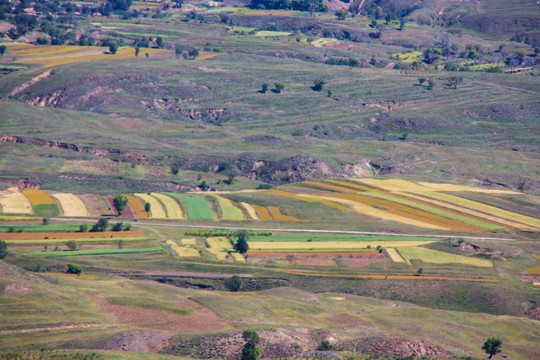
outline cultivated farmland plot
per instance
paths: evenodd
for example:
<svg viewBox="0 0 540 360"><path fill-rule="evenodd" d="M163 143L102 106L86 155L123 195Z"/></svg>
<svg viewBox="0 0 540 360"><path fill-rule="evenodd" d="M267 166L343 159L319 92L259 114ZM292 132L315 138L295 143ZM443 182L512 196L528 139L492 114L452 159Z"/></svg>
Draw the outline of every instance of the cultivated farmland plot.
<svg viewBox="0 0 540 360"><path fill-rule="evenodd" d="M61 206L62 207L63 215L67 217L86 217L89 215L84 202L80 198L73 194L65 193L57 193L52 195L53 197L57 199Z"/></svg>

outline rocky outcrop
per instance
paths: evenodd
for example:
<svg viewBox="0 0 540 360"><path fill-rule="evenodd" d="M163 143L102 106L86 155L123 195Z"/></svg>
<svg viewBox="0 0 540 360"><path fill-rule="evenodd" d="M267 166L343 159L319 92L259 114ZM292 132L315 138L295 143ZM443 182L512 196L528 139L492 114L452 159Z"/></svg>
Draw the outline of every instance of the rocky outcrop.
<svg viewBox="0 0 540 360"><path fill-rule="evenodd" d="M63 149L77 152L90 153L99 156L108 156L125 161L143 164L156 164L156 162L146 156L129 151L124 150L100 147L85 146L57 141L53 141L36 138L27 138L9 135L0 135L0 142L5 142L23 144L42 147L46 147L58 149Z"/></svg>

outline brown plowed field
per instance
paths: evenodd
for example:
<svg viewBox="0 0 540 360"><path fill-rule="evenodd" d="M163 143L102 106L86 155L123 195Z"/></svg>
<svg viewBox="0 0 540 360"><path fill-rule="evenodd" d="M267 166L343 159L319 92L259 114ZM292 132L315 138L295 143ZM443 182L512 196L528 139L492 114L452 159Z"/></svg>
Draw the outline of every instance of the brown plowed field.
<svg viewBox="0 0 540 360"><path fill-rule="evenodd" d="M145 236L142 231L119 231L117 232L109 231L103 232L49 232L15 233L0 233L0 239L7 240L26 240L45 239L46 237L50 239L70 239L93 238L102 238L111 237L115 238L120 237L138 237Z"/></svg>
<svg viewBox="0 0 540 360"><path fill-rule="evenodd" d="M118 212L117 211L114 207L113 203L114 197L110 196L108 197L106 197L106 199L113 210L115 215L120 218L124 218L135 219L135 215L128 203L128 205L122 213L121 216L118 216Z"/></svg>

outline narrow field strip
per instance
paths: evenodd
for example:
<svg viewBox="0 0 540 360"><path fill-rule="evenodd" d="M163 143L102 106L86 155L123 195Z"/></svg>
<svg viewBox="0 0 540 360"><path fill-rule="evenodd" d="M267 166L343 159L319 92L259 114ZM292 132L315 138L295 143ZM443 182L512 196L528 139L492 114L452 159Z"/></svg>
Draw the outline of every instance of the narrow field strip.
<svg viewBox="0 0 540 360"><path fill-rule="evenodd" d="M230 240L224 237L210 237L206 239L206 241L209 247L207 251L216 257L218 260L223 261L227 259L229 255L229 252L233 252L233 248Z"/></svg>
<svg viewBox="0 0 540 360"><path fill-rule="evenodd" d="M267 190L262 193L278 195L292 198L309 202L316 202L345 211L349 211L350 209L332 200L322 199L303 194L301 195L281 190L273 189L271 190Z"/></svg>
<svg viewBox="0 0 540 360"><path fill-rule="evenodd" d="M258 214L260 219L263 221L273 221L273 217L269 213L267 208L259 205L253 205Z"/></svg>
<svg viewBox="0 0 540 360"><path fill-rule="evenodd" d="M492 230L501 230L505 228L503 227L474 219L444 210L431 206L426 205L416 201L402 197L380 192L364 192L363 195L374 197L386 200L417 208L424 211L438 215L443 217L461 222L467 224L476 226L482 228Z"/></svg>
<svg viewBox="0 0 540 360"><path fill-rule="evenodd" d="M136 218L139 219L145 219L148 217L148 213L145 210L145 202L144 202L140 199L134 196L127 196L129 201L129 205L130 205Z"/></svg>
<svg viewBox="0 0 540 360"><path fill-rule="evenodd" d="M440 183L418 182L418 184L432 188L436 191L449 192L475 192L487 194L520 194L519 192L507 190L489 189L482 188L469 186L458 185L454 184Z"/></svg>
<svg viewBox="0 0 540 360"><path fill-rule="evenodd" d="M173 193L165 193L166 195L174 197L181 200L186 209L187 213L187 218L190 220L214 220L214 215L212 211L210 203L206 199L199 197L190 196L177 194Z"/></svg>
<svg viewBox="0 0 540 360"><path fill-rule="evenodd" d="M364 184L388 191L393 192L401 192L424 193L429 193L434 192L434 189L429 187L412 182L404 180L396 179L384 179L362 178L361 179L355 178L349 178L349 180Z"/></svg>
<svg viewBox="0 0 540 360"><path fill-rule="evenodd" d="M349 182L337 180L325 180L325 182L330 183L336 184L342 187L346 187L354 189L361 192L365 191L369 191L373 192L377 191L379 192L383 192L382 190L378 190L375 188L370 187L357 184Z"/></svg>
<svg viewBox="0 0 540 360"><path fill-rule="evenodd" d="M0 191L0 204L2 208L3 213L22 214L26 214L33 215L33 210L31 205L27 198L21 193L19 192L18 188L14 187L4 191Z"/></svg>
<svg viewBox="0 0 540 360"><path fill-rule="evenodd" d="M74 240L77 242L116 242L120 240L125 241L137 241L156 240L152 237L142 236L140 237L118 237L114 238L108 237L98 238L100 237L92 238L77 238L55 239L36 239L30 240L26 239L20 240L4 240L9 244L30 244L61 243L66 243L69 241Z"/></svg>
<svg viewBox="0 0 540 360"><path fill-rule="evenodd" d="M365 242L378 241L429 241L432 242L443 240L439 238L419 237L413 237L415 236L407 237L385 236L338 236L340 235L333 236L272 236L271 237L265 236L252 236L248 239L251 242L320 242L352 241L361 241Z"/></svg>
<svg viewBox="0 0 540 360"><path fill-rule="evenodd" d="M405 260L407 264L411 265L411 260L417 259L426 263L447 264L455 263L456 264L470 265L480 267L493 267L493 263L489 260L459 255L418 247L402 247L398 250Z"/></svg>
<svg viewBox="0 0 540 360"><path fill-rule="evenodd" d="M395 194L424 201L441 207L453 210L480 218L510 227L516 228L523 225L509 220L504 219L460 206L459 204L454 204L438 200L429 196L429 194L423 195L408 193L402 193L396 192Z"/></svg>
<svg viewBox="0 0 540 360"><path fill-rule="evenodd" d="M133 194L139 198L143 201L150 204L151 208L150 213L150 218L161 219L167 219L167 215L160 201L156 198L154 196L142 193Z"/></svg>
<svg viewBox="0 0 540 360"><path fill-rule="evenodd" d="M402 263L406 262L405 261L402 256L398 253L396 249L392 248L387 248L386 250L389 256L393 262Z"/></svg>
<svg viewBox="0 0 540 360"><path fill-rule="evenodd" d="M170 197L160 193L151 193L151 195L160 200L163 206L165 207L168 218L173 219L179 219L183 220L185 218L182 210L180 206L177 201Z"/></svg>
<svg viewBox="0 0 540 360"><path fill-rule="evenodd" d="M152 247L150 248L121 249L95 249L72 251L58 251L42 252L38 251L30 252L30 255L38 256L57 257L71 256L94 255L121 254L144 253L148 253L161 252L166 251L160 247Z"/></svg>
<svg viewBox="0 0 540 360"><path fill-rule="evenodd" d="M441 216L425 210L420 209L411 205L405 205L389 200L377 197L378 192L373 193L375 197L367 196L368 192L365 192L361 194L337 194L333 195L337 198L350 200L375 208L384 210L389 213L411 219L438 226L443 226L449 229L460 231L480 231L485 229L480 227L464 223ZM323 194L326 196L333 196L330 194Z"/></svg>
<svg viewBox="0 0 540 360"><path fill-rule="evenodd" d="M351 208L356 212L363 215L380 219L394 221L407 224L430 229L443 230L452 230L449 228L444 226L440 226L429 223L424 221L411 218L391 213L387 211L380 209L351 200L342 199L338 199L328 196L324 196L308 195L325 200L338 201L344 204L350 205Z"/></svg>
<svg viewBox="0 0 540 360"><path fill-rule="evenodd" d="M376 248L378 245L384 248L393 247L413 247L432 243L432 241L345 241L313 242L254 242L248 241L249 245L252 250L325 250L351 249L365 249L369 246L371 248Z"/></svg>
<svg viewBox="0 0 540 360"><path fill-rule="evenodd" d="M212 196L216 199L218 204L221 209L223 220L230 220L237 221L245 219L244 214L242 210L233 205L232 200L216 195Z"/></svg>
<svg viewBox="0 0 540 360"><path fill-rule="evenodd" d="M30 189L29 190L25 190L24 189L23 194L33 206L55 204L54 200L42 190Z"/></svg>
<svg viewBox="0 0 540 360"><path fill-rule="evenodd" d="M88 217L88 212L86 207L84 203L80 198L73 194L67 193L59 193L51 195L57 199L61 206L63 211L63 215L65 216L84 217Z"/></svg>
<svg viewBox="0 0 540 360"><path fill-rule="evenodd" d="M491 214L497 217L500 217L506 220L511 220L517 223L521 223L530 227L534 230L540 229L540 219L536 219L525 215L504 210L493 206L470 200L460 197L452 195L440 193L437 193L437 198L444 201L459 205L463 207Z"/></svg>
<svg viewBox="0 0 540 360"><path fill-rule="evenodd" d="M320 189L329 190L341 193L351 193L355 194L359 192L355 190L345 187L329 184L328 184L324 182L306 181L299 184L302 185L309 185L309 187L312 187L316 189Z"/></svg>
<svg viewBox="0 0 540 360"><path fill-rule="evenodd" d="M107 238L136 237L145 236L142 231L120 231L116 232L110 231L106 231L102 232L40 232L18 233L0 233L0 239L9 240L26 240L45 239L46 237L50 239L73 239L98 237L101 238Z"/></svg>
<svg viewBox="0 0 540 360"><path fill-rule="evenodd" d="M249 250L248 255L281 256L290 254L292 255L301 257L324 256L375 256L379 255L379 252L375 250L349 251L344 250L342 251L290 251L286 250L266 251Z"/></svg>
<svg viewBox="0 0 540 360"><path fill-rule="evenodd" d="M241 206L246 210L248 214L251 219L257 221L261 220L256 211L254 207L250 204L244 202L240 202Z"/></svg>
<svg viewBox="0 0 540 360"><path fill-rule="evenodd" d="M194 248L182 246L179 246L175 241L171 240L167 240L166 243L180 258L196 258L200 257L200 254L198 250Z"/></svg>
<svg viewBox="0 0 540 360"><path fill-rule="evenodd" d="M281 269L271 269L275 271L296 275L299 275L321 277L355 278L380 279L403 280L437 280L460 281L487 282L491 282L493 283L500 281L496 279L478 278L465 278L453 277L431 276L418 276L396 275L375 275L377 274L369 275L343 274L324 273L314 272L306 272L289 270Z"/></svg>
<svg viewBox="0 0 540 360"><path fill-rule="evenodd" d="M295 217L282 214L279 210L279 208L273 206L269 206L268 209L269 212L274 219L274 220L278 221L289 222L297 222L300 220Z"/></svg>
<svg viewBox="0 0 540 360"><path fill-rule="evenodd" d="M98 195L92 194L84 194L78 196L84 203L87 209L89 216L93 217L97 217L108 214L112 215L112 211L109 210L109 205L107 200L102 197Z"/></svg>

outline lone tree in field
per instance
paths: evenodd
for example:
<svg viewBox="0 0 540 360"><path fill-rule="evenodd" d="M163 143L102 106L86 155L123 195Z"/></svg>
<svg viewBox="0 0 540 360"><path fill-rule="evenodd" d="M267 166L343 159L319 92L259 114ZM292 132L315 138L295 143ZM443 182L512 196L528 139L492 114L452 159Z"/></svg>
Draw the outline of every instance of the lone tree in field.
<svg viewBox="0 0 540 360"><path fill-rule="evenodd" d="M108 219L104 218L100 218L96 224L92 227L90 231L93 232L101 232L105 231L108 227Z"/></svg>
<svg viewBox="0 0 540 360"><path fill-rule="evenodd" d="M252 330L245 330L242 335L246 343L242 349L241 360L257 360L262 354L262 348L255 346L260 342L260 338L258 333Z"/></svg>
<svg viewBox="0 0 540 360"><path fill-rule="evenodd" d="M235 236L237 239L234 245L234 249L240 253L244 255L246 254L249 249L249 245L248 245L247 241L249 238L249 232L246 230L240 230L236 232Z"/></svg>
<svg viewBox="0 0 540 360"><path fill-rule="evenodd" d="M488 338L484 343L482 347L483 350L489 355L488 359L491 359L493 355L495 355L501 351L502 340L501 340L497 338Z"/></svg>
<svg viewBox="0 0 540 360"><path fill-rule="evenodd" d="M82 267L78 265L74 264L68 264L67 267L66 273L70 274L74 274L79 275L82 273Z"/></svg>
<svg viewBox="0 0 540 360"><path fill-rule="evenodd" d="M2 56L3 57L7 50L7 46L5 45L1 45L0 48L0 56Z"/></svg>
<svg viewBox="0 0 540 360"><path fill-rule="evenodd" d="M144 210L145 208L145 212L149 213L151 210L151 204L147 202L146 204L145 202Z"/></svg>
<svg viewBox="0 0 540 360"><path fill-rule="evenodd" d="M463 81L463 77L459 76L453 76L448 79L448 85L454 88L455 89L457 89L457 86Z"/></svg>
<svg viewBox="0 0 540 360"><path fill-rule="evenodd" d="M279 93L283 92L285 88L285 84L280 82L275 82L275 90L278 94Z"/></svg>
<svg viewBox="0 0 540 360"><path fill-rule="evenodd" d="M156 39L156 44L159 49L160 47L160 49L164 47L164 41L162 37L160 36L159 35Z"/></svg>
<svg viewBox="0 0 540 360"><path fill-rule="evenodd" d="M117 52L118 48L119 47L117 42L115 41L111 41L109 45L109 52L114 55Z"/></svg>
<svg viewBox="0 0 540 360"><path fill-rule="evenodd" d="M0 259L2 259L6 257L8 253L7 248L7 243L5 241L1 240L0 241Z"/></svg>
<svg viewBox="0 0 540 360"><path fill-rule="evenodd" d="M129 200L128 200L127 196L120 194L115 197L113 201L113 206L115 207L118 212L119 215L119 217L122 213L127 207Z"/></svg>
<svg viewBox="0 0 540 360"><path fill-rule="evenodd" d="M325 85L327 81L324 79L318 79L314 80L314 86L311 88L315 91L322 91L324 86Z"/></svg>
<svg viewBox="0 0 540 360"><path fill-rule="evenodd" d="M240 277L236 275L226 279L224 282L225 287L230 291L233 292L237 292L240 288L242 284L242 281Z"/></svg>
<svg viewBox="0 0 540 360"><path fill-rule="evenodd" d="M337 18L339 20L345 20L346 16L347 17L349 13L350 12L346 9L335 10L334 14Z"/></svg>
<svg viewBox="0 0 540 360"><path fill-rule="evenodd" d="M268 91L268 87L269 87L268 83L264 83L263 82L262 87L260 91L260 93L264 94L265 93Z"/></svg>

